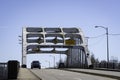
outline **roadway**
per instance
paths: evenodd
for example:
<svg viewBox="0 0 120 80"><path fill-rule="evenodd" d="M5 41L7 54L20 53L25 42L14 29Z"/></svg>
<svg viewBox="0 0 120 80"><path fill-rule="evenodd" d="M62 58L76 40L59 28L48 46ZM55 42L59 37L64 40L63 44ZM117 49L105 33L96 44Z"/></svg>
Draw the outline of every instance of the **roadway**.
<svg viewBox="0 0 120 80"><path fill-rule="evenodd" d="M68 71L61 70L55 69L30 69L31 72L37 76L41 78L43 79L41 80L116 80L118 79L114 79L106 77L93 75L87 74L79 73Z"/></svg>

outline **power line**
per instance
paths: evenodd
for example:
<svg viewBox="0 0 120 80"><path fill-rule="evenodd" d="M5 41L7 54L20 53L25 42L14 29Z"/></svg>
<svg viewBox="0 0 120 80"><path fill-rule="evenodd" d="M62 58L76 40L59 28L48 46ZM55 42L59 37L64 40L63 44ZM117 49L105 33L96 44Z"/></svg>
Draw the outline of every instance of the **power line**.
<svg viewBox="0 0 120 80"><path fill-rule="evenodd" d="M91 37L87 37L85 38L92 39L102 37L107 34L105 33L97 36ZM109 34L107 35L114 36L120 36L120 34Z"/></svg>
<svg viewBox="0 0 120 80"><path fill-rule="evenodd" d="M105 39L106 38L99 37L101 38L99 38L93 42L91 43L90 41L89 45L90 47L95 46L101 44L102 44Z"/></svg>
<svg viewBox="0 0 120 80"><path fill-rule="evenodd" d="M91 37L87 37L85 38L92 39L102 37L106 34L102 34L97 36Z"/></svg>
<svg viewBox="0 0 120 80"><path fill-rule="evenodd" d="M86 37L87 42L87 44L89 39L93 39L100 38L101 37L101 38L105 35L107 35L105 33L97 36L91 37ZM95 46L97 42L98 44L98 40L95 44ZM93 43L92 45L94 45ZM101 40L102 39L100 39L100 40Z"/></svg>
<svg viewBox="0 0 120 80"><path fill-rule="evenodd" d="M120 36L120 34L110 34L108 35L116 36Z"/></svg>

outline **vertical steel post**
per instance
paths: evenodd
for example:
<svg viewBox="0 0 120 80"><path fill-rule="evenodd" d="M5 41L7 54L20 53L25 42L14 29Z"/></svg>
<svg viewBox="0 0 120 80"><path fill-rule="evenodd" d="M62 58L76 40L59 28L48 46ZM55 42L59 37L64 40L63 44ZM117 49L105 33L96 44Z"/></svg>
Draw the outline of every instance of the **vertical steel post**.
<svg viewBox="0 0 120 80"><path fill-rule="evenodd" d="M107 68L109 68L109 43L108 32L108 28L106 28L106 32L107 40Z"/></svg>

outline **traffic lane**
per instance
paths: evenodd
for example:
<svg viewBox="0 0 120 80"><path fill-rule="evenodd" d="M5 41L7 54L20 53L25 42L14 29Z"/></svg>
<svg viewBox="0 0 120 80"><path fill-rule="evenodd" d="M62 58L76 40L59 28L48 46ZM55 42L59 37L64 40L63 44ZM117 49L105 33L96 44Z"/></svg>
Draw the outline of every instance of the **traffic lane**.
<svg viewBox="0 0 120 80"><path fill-rule="evenodd" d="M31 71L35 74L41 78L43 79L41 80L118 80L116 79L115 79L104 77L92 75L79 73L67 71L60 70L54 69L32 69Z"/></svg>

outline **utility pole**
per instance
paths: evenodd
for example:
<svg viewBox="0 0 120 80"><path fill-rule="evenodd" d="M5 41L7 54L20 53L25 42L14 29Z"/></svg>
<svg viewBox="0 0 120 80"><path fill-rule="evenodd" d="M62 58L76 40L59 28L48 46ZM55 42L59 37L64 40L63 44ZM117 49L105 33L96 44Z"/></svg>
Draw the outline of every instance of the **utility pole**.
<svg viewBox="0 0 120 80"><path fill-rule="evenodd" d="M53 57L54 69L55 67L55 56L49 55L52 57Z"/></svg>
<svg viewBox="0 0 120 80"><path fill-rule="evenodd" d="M106 30L106 34L107 46L107 68L109 68L109 36L107 35L109 35L108 31L108 27L99 26L95 26L95 28L101 27L102 28Z"/></svg>

